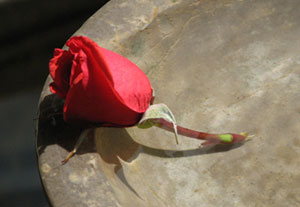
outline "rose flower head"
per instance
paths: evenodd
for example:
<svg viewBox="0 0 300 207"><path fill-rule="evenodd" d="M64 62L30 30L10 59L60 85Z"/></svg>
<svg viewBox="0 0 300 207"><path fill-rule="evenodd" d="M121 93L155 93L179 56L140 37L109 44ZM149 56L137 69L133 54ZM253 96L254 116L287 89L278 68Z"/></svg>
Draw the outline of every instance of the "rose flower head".
<svg viewBox="0 0 300 207"><path fill-rule="evenodd" d="M98 46L95 42L86 37L80 36L76 36L69 39L66 44L69 50L55 49L54 56L49 63L50 74L53 81L50 85L51 92L56 94L61 98L65 99L63 111L64 119L67 123L83 125L95 124L105 126L123 127L135 125L140 119L144 112L148 109L152 95L152 89L149 80L142 70L138 68L135 64L118 54Z"/></svg>
<svg viewBox="0 0 300 207"><path fill-rule="evenodd" d="M65 122L82 127L84 128L74 148L63 162L66 163L76 152L82 141L87 135L89 130L96 126L126 127L135 125L143 129L155 126L173 132L178 144L178 134L192 138L204 140L202 144L204 146L220 144L232 144L244 142L249 137L247 133L234 134L230 133L213 134L201 132L182 127L177 125L175 118L170 109L164 104L158 104L152 105L153 99L153 90L147 77L135 64L118 54L101 47L87 37L80 36L76 36L69 39L66 44L69 50L55 49L54 56L49 63L50 74L53 80L50 86L51 92L57 95L64 100L63 114Z"/></svg>

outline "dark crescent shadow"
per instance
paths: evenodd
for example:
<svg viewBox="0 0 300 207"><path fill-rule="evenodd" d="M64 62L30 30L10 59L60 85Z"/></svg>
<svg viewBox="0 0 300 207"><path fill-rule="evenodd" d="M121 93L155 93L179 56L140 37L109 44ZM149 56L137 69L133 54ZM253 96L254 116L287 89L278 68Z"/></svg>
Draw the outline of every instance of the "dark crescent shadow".
<svg viewBox="0 0 300 207"><path fill-rule="evenodd" d="M82 130L81 128L71 126L64 122L62 113L64 101L54 94L52 94L44 97L39 106L38 111L38 116L37 118L38 122L36 138L36 142L37 154L40 155L44 152L45 148L50 145L58 145L67 150L67 151L71 151L74 147L77 140ZM93 139L92 140L89 135L88 138L82 144L77 153L87 153L96 151L94 146ZM61 161L59 159L58 163Z"/></svg>

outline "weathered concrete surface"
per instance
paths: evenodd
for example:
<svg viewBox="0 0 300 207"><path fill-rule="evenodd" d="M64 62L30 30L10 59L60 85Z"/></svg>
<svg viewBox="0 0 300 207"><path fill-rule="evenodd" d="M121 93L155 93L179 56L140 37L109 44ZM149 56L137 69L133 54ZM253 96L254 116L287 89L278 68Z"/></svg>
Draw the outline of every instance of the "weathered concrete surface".
<svg viewBox="0 0 300 207"><path fill-rule="evenodd" d="M135 128L125 129L98 128L95 132L96 152L87 152L93 145L91 138L87 146L65 166L59 166L59 162L72 147L72 136L63 126L61 130L71 138L67 143L57 131L50 136L44 126L38 137L38 146L45 150L40 152L40 164L42 179L50 197L57 206L62 206L62 201L71 201L73 206L87 199L83 194L93 201L95 206L99 206L104 193L114 191L115 195L109 202L116 199L119 206L242 206L300 206L300 180L300 137L300 80L300 2L296 0L225 0L178 1L112 1L88 20L76 34L88 36L103 46L121 54L133 61L145 71L156 91L156 103L164 102L175 114L178 124L191 128L212 132L239 132L246 131L253 135L252 140L241 146L226 147L198 148L201 142L180 136L180 144L176 145L172 134L156 128L145 130ZM61 140L58 144L54 141L50 144L43 141L46 136ZM89 162L96 166L92 171ZM110 185L98 186L108 181Z"/></svg>

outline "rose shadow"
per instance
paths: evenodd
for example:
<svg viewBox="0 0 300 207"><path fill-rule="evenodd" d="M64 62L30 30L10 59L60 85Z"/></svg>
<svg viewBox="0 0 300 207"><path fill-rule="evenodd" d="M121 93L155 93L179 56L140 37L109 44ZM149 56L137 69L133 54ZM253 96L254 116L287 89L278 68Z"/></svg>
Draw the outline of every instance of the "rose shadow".
<svg viewBox="0 0 300 207"><path fill-rule="evenodd" d="M103 132L101 136L95 137L93 133L89 134L87 139L84 140L77 152L77 155L97 152L105 163L114 165L114 172L123 183L133 192L139 197L138 193L134 189L127 181L121 164L119 159L129 162L137 158L140 153L144 153L163 158L175 158L196 156L204 154L217 153L232 150L239 147L244 144L226 145L219 145L208 147L204 147L185 150L166 150L143 145L144 144L137 143L128 133L126 129L122 128L101 128ZM52 94L46 96L41 102L39 106L38 131L36 145L37 143L37 154L41 155L49 145L57 145L63 148L69 152L73 149L82 129L77 127L73 127L65 123L62 116L63 100ZM56 160L59 163L63 160ZM98 130L97 128L94 133ZM157 130L162 130L158 128Z"/></svg>
<svg viewBox="0 0 300 207"><path fill-rule="evenodd" d="M167 150L155 148L147 146L141 144L136 142L124 128L102 128L96 130L101 130L101 133L95 132L98 135L95 140L97 146L97 150L102 159L106 164L110 165L114 165L114 172L125 185L135 194L141 199L142 199L136 191L130 184L126 179L122 165L120 159L129 163L137 159L140 153L145 153L149 155L167 159L170 158L175 158L195 156L206 154L222 152L234 149L241 146L243 144L227 145L221 145L209 147L205 147L186 150Z"/></svg>
<svg viewBox="0 0 300 207"><path fill-rule="evenodd" d="M108 163L120 164L118 157L125 161L131 161L138 157L139 153L145 153L150 155L159 157L164 158L175 158L196 156L204 154L217 153L232 150L239 147L245 143L241 143L232 145L216 145L212 146L198 147L193 149L181 150L169 150L156 148L144 145L136 142L128 133L126 129L122 128L107 128L105 132L101 134L101 136L97 138L100 139L101 145L97 147L99 153L103 160L104 160ZM109 148L109 152L103 153L104 151L108 151ZM157 130L163 130L158 128L157 128ZM104 145L106 149L103 148Z"/></svg>

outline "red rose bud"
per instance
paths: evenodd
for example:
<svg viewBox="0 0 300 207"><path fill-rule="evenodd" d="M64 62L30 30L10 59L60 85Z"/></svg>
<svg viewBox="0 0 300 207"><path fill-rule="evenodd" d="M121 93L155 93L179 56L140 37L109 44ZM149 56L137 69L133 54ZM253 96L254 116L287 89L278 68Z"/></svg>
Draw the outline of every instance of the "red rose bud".
<svg viewBox="0 0 300 207"><path fill-rule="evenodd" d="M146 75L133 63L120 55L106 49L100 47L94 42L86 37L80 36L76 36L67 41L68 50L55 49L54 55L49 64L50 74L54 81L50 85L51 92L56 94L65 100L63 112L65 121L72 124L91 124L95 123L105 126L109 126L122 127L135 125L149 106L152 95L152 89L149 81Z"/></svg>
<svg viewBox="0 0 300 207"><path fill-rule="evenodd" d="M88 128L82 132L74 148L63 162L66 163L76 152L81 143L88 133L89 127L100 126L126 127L136 125L140 128L148 128L154 126L170 131L174 132L177 144L178 142L178 134L193 138L204 140L202 145L221 144L232 144L242 142L248 137L247 133L235 134L230 133L220 134L210 134L189 129L177 126L174 115L166 105L162 104L152 105L154 97L150 83L146 75L133 63L120 55L106 49L100 47L94 42L86 37L80 36L76 36L67 41L68 50L55 49L54 56L49 62L50 74L53 80L50 86L51 92L57 94L60 98L65 99L63 111L64 120L71 124L76 124Z"/></svg>

